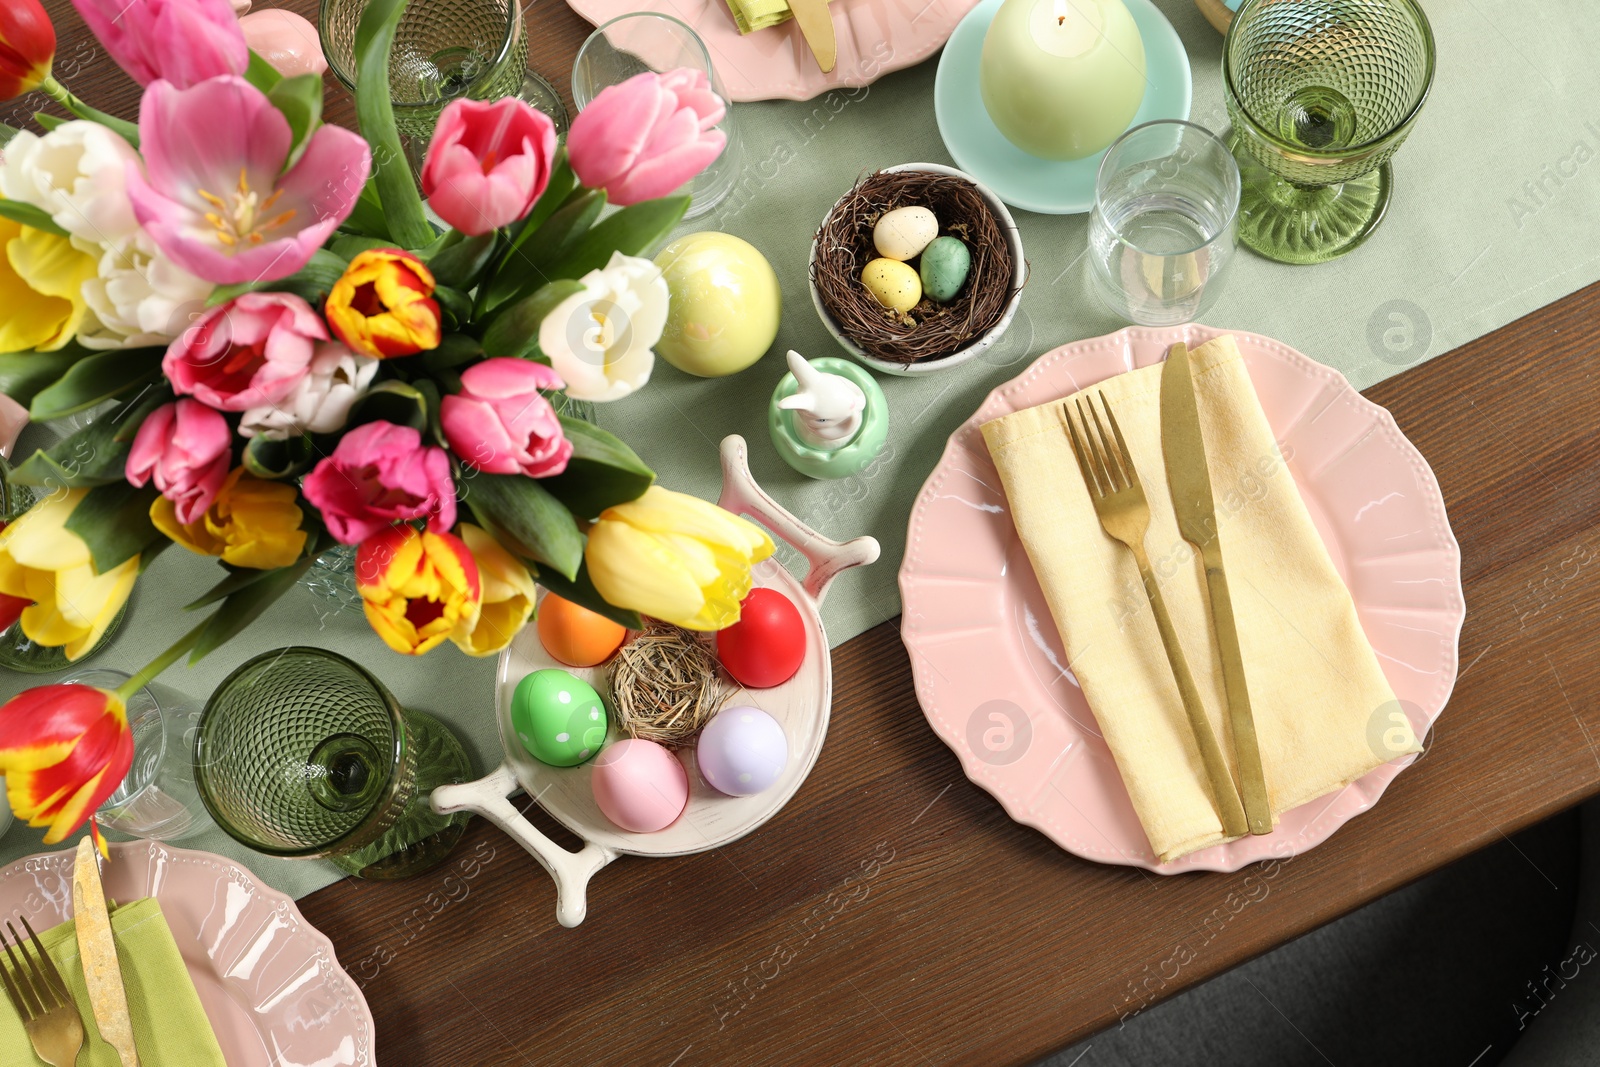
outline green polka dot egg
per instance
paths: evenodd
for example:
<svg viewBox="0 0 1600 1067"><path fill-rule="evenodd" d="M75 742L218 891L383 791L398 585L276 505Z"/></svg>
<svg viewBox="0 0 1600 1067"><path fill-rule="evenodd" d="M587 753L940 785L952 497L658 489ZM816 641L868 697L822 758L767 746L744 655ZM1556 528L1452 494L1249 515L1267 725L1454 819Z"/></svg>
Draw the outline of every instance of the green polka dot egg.
<svg viewBox="0 0 1600 1067"><path fill-rule="evenodd" d="M514 729L523 746L533 757L551 766L570 767L586 761L600 750L607 734L607 714L600 697L592 686L563 669L545 669L530 673L518 683L512 699L511 717Z"/></svg>

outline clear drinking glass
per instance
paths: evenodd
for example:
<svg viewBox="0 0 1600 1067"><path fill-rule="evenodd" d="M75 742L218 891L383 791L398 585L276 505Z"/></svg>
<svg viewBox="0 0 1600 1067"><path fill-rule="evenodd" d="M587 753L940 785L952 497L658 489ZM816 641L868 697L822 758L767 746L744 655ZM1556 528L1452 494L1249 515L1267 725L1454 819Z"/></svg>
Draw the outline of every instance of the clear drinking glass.
<svg viewBox="0 0 1600 1067"><path fill-rule="evenodd" d="M1139 325L1168 326L1194 321L1214 304L1235 251L1241 174L1226 145L1206 128L1184 121L1157 121L1134 127L1111 145L1098 170L1095 203L1089 223L1090 262L1098 291L1109 310Z"/></svg>
<svg viewBox="0 0 1600 1067"><path fill-rule="evenodd" d="M134 744L133 760L126 778L97 811L97 819L103 827L148 840L175 841L198 834L212 825L196 789L190 755L201 704L168 687L150 682L127 701L127 713ZM100 668L77 671L61 679L61 683L78 683L112 691L131 677L124 671Z"/></svg>
<svg viewBox="0 0 1600 1067"><path fill-rule="evenodd" d="M714 91L729 105L718 127L727 137L722 155L684 189L693 199L684 218L692 219L709 213L728 196L736 182L742 160L742 148L735 123L732 103L701 38L687 24L672 16L655 13L637 13L620 16L600 25L587 39L575 60L572 83L574 101L580 112L604 89L648 70L660 73L684 67L705 72Z"/></svg>
<svg viewBox="0 0 1600 1067"><path fill-rule="evenodd" d="M529 43L521 0L417 0L409 5L398 26L390 58L390 88L395 118L413 164L419 165L443 106L460 97L490 101L515 95L552 118L559 133L566 131L569 117L558 93L550 83L527 66ZM333 74L353 92L357 76L354 52L357 27L370 0L325 0L321 7L320 32L322 46Z"/></svg>
<svg viewBox="0 0 1600 1067"><path fill-rule="evenodd" d="M1416 0L1248 0L1234 17L1224 47L1223 71L1227 106L1232 126L1230 143L1243 171L1240 240L1264 256L1290 264L1318 263L1340 256L1361 244L1381 222L1393 191L1390 161L1412 129L1426 99L1435 71L1435 43L1427 17Z"/></svg>
<svg viewBox="0 0 1600 1067"><path fill-rule="evenodd" d="M384 686L361 666L337 654L310 647L290 647L262 654L240 666L218 687L205 707L192 748L196 780L202 800L219 826L236 840L264 854L293 858L326 857L350 875L387 881L419 873L444 860L464 832L468 814L440 815L431 810L428 799L435 786L466 781L471 766L457 738L432 716L402 708Z"/></svg>
<svg viewBox="0 0 1600 1067"><path fill-rule="evenodd" d="M20 621L0 631L0 668L31 674L44 674L67 669L75 664L67 658L65 647L42 645L29 639L23 631ZM127 612L129 604L125 603L94 646L77 660L80 664L101 652L116 634Z"/></svg>

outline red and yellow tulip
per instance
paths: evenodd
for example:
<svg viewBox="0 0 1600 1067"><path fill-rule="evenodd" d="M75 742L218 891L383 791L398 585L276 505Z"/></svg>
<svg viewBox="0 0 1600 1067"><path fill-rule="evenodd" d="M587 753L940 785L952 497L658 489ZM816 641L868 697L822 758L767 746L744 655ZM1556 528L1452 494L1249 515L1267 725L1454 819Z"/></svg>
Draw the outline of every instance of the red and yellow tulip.
<svg viewBox="0 0 1600 1067"><path fill-rule="evenodd" d="M429 651L447 639L467 640L479 622L482 598L479 570L470 550L459 538L447 533L422 532L404 525L390 528L363 541L356 552L356 584L368 622L389 647L402 654L417 655Z"/></svg>
<svg viewBox="0 0 1600 1067"><path fill-rule="evenodd" d="M54 845L79 828L120 785L132 764L133 740L124 704L116 693L81 684L57 684L28 689L0 707L0 772L5 775L7 796L13 811L34 827L49 826L43 843ZM105 851L96 826L92 828L97 844Z"/></svg>
<svg viewBox="0 0 1600 1067"><path fill-rule="evenodd" d="M35 90L50 76L57 42L53 25L38 0L6 0L0 7L0 100L8 100Z"/></svg>
<svg viewBox="0 0 1600 1067"><path fill-rule="evenodd" d="M441 341L441 311L433 296L436 284L430 269L412 254L395 249L377 249L358 253L331 291L323 309L331 329L352 351L378 358L405 356L436 348Z"/></svg>

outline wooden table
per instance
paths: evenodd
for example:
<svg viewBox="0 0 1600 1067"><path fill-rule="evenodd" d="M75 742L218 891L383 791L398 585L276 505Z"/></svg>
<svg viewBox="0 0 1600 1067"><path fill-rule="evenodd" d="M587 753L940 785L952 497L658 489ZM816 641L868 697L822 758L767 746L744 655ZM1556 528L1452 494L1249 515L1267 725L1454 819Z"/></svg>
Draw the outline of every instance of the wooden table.
<svg viewBox="0 0 1600 1067"><path fill-rule="evenodd" d="M1600 791L1600 657L1593 654L1600 615L1600 398L1590 324L1600 317L1600 286L1594 286L1369 390L1434 465L1460 542L1469 612L1461 642L1462 675L1422 767L1397 779L1379 806L1300 859L1234 873L1169 878L1081 861L1009 818L924 724L894 621L835 649L836 700L829 742L804 788L761 833L709 854L615 865L592 884L590 917L575 931L554 924L550 880L528 855L479 819L449 866L402 884L338 883L299 902L361 984L374 1012L385 1066L455 1064L1022 1064L1109 1025ZM124 116L136 111L136 88L104 59L63 0L50 0L74 88L88 100ZM556 0L544 0L531 16L533 65L563 89L587 26ZM349 122L349 103L330 91L330 118ZM314 16L315 0L283 4ZM545 817L546 831L572 841Z"/></svg>

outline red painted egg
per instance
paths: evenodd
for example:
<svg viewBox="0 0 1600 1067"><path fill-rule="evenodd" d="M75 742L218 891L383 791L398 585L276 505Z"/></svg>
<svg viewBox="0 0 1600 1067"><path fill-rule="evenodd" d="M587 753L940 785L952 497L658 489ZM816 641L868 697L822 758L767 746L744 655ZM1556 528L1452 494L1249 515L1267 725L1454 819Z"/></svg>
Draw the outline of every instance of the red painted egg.
<svg viewBox="0 0 1600 1067"><path fill-rule="evenodd" d="M768 688L784 683L796 673L804 659L807 641L804 623L796 606L781 593L769 588L756 588L742 602L740 620L717 634L717 650L720 661L734 679L748 688Z"/></svg>

